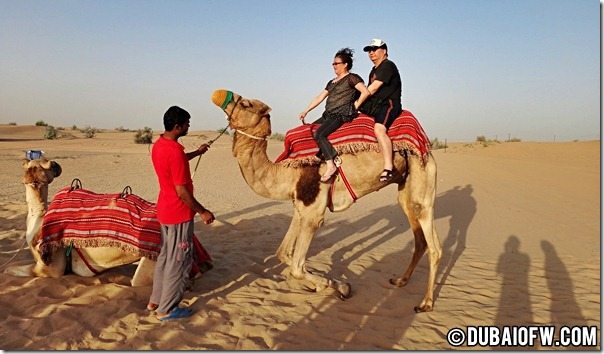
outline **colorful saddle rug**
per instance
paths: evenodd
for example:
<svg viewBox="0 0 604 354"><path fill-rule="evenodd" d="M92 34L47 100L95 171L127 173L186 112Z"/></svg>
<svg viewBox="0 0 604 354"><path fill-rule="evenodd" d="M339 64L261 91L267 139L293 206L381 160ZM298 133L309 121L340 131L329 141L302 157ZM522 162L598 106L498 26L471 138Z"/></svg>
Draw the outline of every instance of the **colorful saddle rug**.
<svg viewBox="0 0 604 354"><path fill-rule="evenodd" d="M115 247L134 255L156 260L161 249L161 236L160 225L156 217L156 205L137 196L126 192L119 194L98 194L88 190L66 187L58 191L48 208L43 220L40 249L44 260L50 261L49 257L53 248L68 247L72 244L74 248L101 247ZM193 238L194 260L193 270L197 269L202 271L211 268L211 258L195 235Z"/></svg>
<svg viewBox="0 0 604 354"><path fill-rule="evenodd" d="M339 154L354 154L360 151L379 151L379 146L373 130L374 120L367 115L361 114L351 122L344 124L327 137ZM318 128L320 124L306 124L290 130L286 133L284 144L286 149L277 157L275 162L283 164L289 167L297 167L320 164L321 160L316 156L319 151L318 146L312 135ZM430 140L418 121L410 111L404 110L388 130L388 134L392 141L394 151L407 150L420 157L425 164L430 147Z"/></svg>

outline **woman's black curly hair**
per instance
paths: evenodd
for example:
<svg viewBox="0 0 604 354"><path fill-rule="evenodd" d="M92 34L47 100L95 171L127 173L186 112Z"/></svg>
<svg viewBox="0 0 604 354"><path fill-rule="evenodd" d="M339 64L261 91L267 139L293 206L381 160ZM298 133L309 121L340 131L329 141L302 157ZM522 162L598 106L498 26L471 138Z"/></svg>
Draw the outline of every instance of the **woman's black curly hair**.
<svg viewBox="0 0 604 354"><path fill-rule="evenodd" d="M335 57L341 59L342 61L343 62L347 64L347 70L349 71L352 69L353 65L353 56L354 50L353 50L349 48L341 48L335 55Z"/></svg>

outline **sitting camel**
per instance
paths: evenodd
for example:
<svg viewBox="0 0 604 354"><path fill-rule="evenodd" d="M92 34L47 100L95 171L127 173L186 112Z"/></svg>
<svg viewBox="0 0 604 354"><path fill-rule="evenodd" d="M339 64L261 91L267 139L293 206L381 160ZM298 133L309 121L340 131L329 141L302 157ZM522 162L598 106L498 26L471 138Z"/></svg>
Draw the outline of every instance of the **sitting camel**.
<svg viewBox="0 0 604 354"><path fill-rule="evenodd" d="M43 260L40 250L40 237L43 225L43 220L48 208L48 185L61 174L62 170L58 163L44 159L28 160L24 159L22 165L25 172L23 179L26 191L26 199L28 206L26 241L35 260L35 265L14 266L7 269L7 273L17 276L60 277L65 273L68 258L65 247L53 248L48 258L52 260L47 264ZM155 261L124 251L117 247L85 247L71 253L70 269L76 275L88 277L93 276L105 270L140 261L131 281L132 286L143 286L152 284Z"/></svg>
<svg viewBox="0 0 604 354"><path fill-rule="evenodd" d="M420 259L428 249L429 273L427 290L421 303L414 308L416 312L432 311L433 307L433 291L437 269L441 255L441 246L433 222L436 181L436 163L428 151L424 162L421 157L408 153L396 154L394 161L395 177L388 182L380 182L377 177L383 169L380 153L375 151L360 151L353 154L341 154L342 168L346 168L346 178L338 178L330 184L319 182L326 165L294 167L271 162L266 153L267 139L271 134L270 107L258 100L244 98L230 91L218 90L213 93L212 101L226 113L230 128L235 130L232 149L245 180L256 193L264 197L281 200L292 200L295 208L291 224L276 254L280 261L289 266L292 277L309 281L314 284L316 292L332 287L341 299L351 296L350 284L334 279L329 279L305 268L305 260L310 244L319 227L323 224L325 211L328 206L335 211L342 211L351 206L354 201L345 183L352 187L357 198L378 190L390 183L398 183L398 201L408 218L415 240L415 250L407 270L399 277L390 279L391 284L400 287L406 285Z"/></svg>

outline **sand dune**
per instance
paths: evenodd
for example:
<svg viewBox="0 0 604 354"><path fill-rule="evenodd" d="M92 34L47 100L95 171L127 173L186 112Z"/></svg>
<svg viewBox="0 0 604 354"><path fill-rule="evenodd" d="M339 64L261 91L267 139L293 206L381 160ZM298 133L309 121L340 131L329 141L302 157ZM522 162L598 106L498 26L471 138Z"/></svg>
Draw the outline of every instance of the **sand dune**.
<svg viewBox="0 0 604 354"><path fill-rule="evenodd" d="M471 326L553 325L558 326L600 326L600 142L531 143L525 142L495 144L485 147L479 144L454 144L446 150L433 151L439 168L436 204L436 227L444 249L437 279L435 310L431 313L415 314L412 308L421 301L427 281L427 261L424 257L406 288L393 288L387 279L404 271L412 255L413 237L408 223L396 202L396 186L391 186L363 198L345 212L327 215L325 225L312 243L308 259L309 266L352 283L354 297L342 302L329 293L309 293L302 282L282 279L283 266L272 257L289 225L292 204L258 197L247 187L231 154L229 136L223 136L204 157L194 180L197 197L216 214L217 222L209 226L197 221L195 230L215 261L215 268L203 276L185 296L185 303L197 311L190 319L162 323L144 310L151 287L131 288L128 283L135 266L126 266L89 279L69 275L60 279L20 278L0 273L0 349L11 350L67 349L118 350L279 349L283 350L452 349L445 338L450 329ZM141 197L154 201L158 190L150 161L149 146L134 144L132 132L100 132L93 140L76 135L71 139L42 140L39 127L0 126L0 180L4 189L0 197L0 264L4 265L23 244L26 208L20 160L28 148L42 149L63 167L63 174L50 186L49 197L78 177L86 188L97 192L116 193L128 185ZM182 140L188 150L216 136L217 132L194 132ZM31 262L29 251L20 251L11 265ZM274 158L281 152L282 142L269 142L269 157Z"/></svg>

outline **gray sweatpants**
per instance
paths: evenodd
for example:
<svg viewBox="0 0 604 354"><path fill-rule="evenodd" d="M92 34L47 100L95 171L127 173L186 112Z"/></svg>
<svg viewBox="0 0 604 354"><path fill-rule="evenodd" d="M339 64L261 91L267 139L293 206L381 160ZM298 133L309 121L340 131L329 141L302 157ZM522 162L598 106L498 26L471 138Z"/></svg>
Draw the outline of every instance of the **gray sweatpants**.
<svg viewBox="0 0 604 354"><path fill-rule="evenodd" d="M193 258L192 240L194 228L194 223L192 219L191 221L179 224L161 224L161 250L155 266L152 293L149 301L159 305L157 312L162 313L169 313L174 307L178 306L183 297L186 288L189 282L189 276L192 264Z"/></svg>

